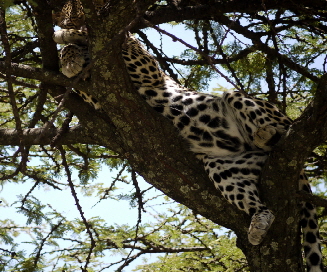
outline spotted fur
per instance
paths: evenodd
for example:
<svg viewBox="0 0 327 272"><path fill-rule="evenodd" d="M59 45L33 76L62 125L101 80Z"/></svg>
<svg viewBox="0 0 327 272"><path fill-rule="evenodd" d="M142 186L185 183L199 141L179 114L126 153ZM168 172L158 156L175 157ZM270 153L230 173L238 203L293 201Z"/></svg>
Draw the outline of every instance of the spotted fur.
<svg viewBox="0 0 327 272"><path fill-rule="evenodd" d="M203 163L209 177L226 200L251 216L251 222L248 233L249 242L254 245L260 244L274 220L274 215L261 201L257 186L260 178L260 174L269 152L291 125L291 120L280 112L275 106L263 100L246 95L239 92L226 92L221 97L208 94L204 94L191 91L181 86L161 71L156 61L133 36L129 36L122 49L122 56L131 79L141 95L150 106L155 110L171 120L180 133L189 143L191 149ZM54 38L57 43L70 43L61 52L62 72L69 77L75 76L82 71L84 63L88 62L87 56L80 48L87 44L87 33L76 28L70 30L71 22L67 27L62 23L63 28L54 34ZM321 272L323 268L321 250L315 208L309 203L303 203L301 224L304 235L304 249L309 272ZM299 182L299 189L311 192L308 180L302 172ZM83 99L92 104L96 108L101 108L100 104L90 96L82 92L79 92ZM70 11L73 15L79 13Z"/></svg>

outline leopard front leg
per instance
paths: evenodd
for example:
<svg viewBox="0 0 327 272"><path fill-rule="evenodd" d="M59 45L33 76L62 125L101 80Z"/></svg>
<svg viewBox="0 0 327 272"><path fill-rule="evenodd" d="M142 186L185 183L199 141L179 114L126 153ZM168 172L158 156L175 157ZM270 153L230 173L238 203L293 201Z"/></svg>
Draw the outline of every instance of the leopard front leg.
<svg viewBox="0 0 327 272"><path fill-rule="evenodd" d="M275 106L266 101L248 96L239 92L228 92L224 94L223 99L229 106L235 117L237 122L243 127L243 135L249 143L251 143L260 148L266 151L271 151L273 146L277 143L283 134L285 133L292 122L289 118L279 111L279 109Z"/></svg>
<svg viewBox="0 0 327 272"><path fill-rule="evenodd" d="M75 76L79 74L83 69L90 61L87 43L87 32L79 30L71 29L62 29L55 32L53 36L54 41L59 44L68 44L62 48L60 52L60 60L63 74L70 78ZM89 77L89 74L84 75L84 79Z"/></svg>
<svg viewBox="0 0 327 272"><path fill-rule="evenodd" d="M226 200L241 210L252 216L248 234L248 239L251 244L256 245L261 243L275 218L273 214L260 200L257 188L257 184L263 163L266 159L266 154L263 152L252 152L247 152L231 157L205 156L203 160L206 172L208 173L209 177L214 183L215 187L221 191Z"/></svg>
<svg viewBox="0 0 327 272"><path fill-rule="evenodd" d="M62 73L69 78L73 77L79 74L88 63L88 54L87 47L75 45L76 44L70 44L62 48L62 49L60 53L60 61L62 69ZM88 73L87 75L84 75L84 78L90 77Z"/></svg>

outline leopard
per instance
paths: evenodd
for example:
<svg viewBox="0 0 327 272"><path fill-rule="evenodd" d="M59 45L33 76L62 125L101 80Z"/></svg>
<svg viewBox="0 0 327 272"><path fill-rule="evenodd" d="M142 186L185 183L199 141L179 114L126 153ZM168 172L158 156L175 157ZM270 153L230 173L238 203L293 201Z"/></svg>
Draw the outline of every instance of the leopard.
<svg viewBox="0 0 327 272"><path fill-rule="evenodd" d="M262 202L258 188L262 170L270 153L292 124L292 120L280 111L276 106L265 100L237 91L228 91L221 96L197 92L184 87L163 72L154 56L150 54L136 37L128 33L122 48L122 57L131 80L141 97L156 111L169 119L178 130L180 135L188 142L190 149L202 163L209 178L227 201L251 217L251 221L248 231L248 242L255 246L262 242L275 218L273 212ZM82 72L85 64L89 63L87 30L83 25L84 15L82 6L78 0L69 0L62 10L62 14L56 15L57 23L61 28L54 33L53 38L56 43L65 45L60 51L60 60L63 74L69 78L77 77ZM316 211L315 207L310 203L303 203L301 213L301 225L304 238L303 244L308 272L319 272L323 271L322 257ZM97 110L101 110L101 104L93 97L81 91L75 90L85 102L89 103ZM311 193L309 182L303 170L299 178L299 189Z"/></svg>

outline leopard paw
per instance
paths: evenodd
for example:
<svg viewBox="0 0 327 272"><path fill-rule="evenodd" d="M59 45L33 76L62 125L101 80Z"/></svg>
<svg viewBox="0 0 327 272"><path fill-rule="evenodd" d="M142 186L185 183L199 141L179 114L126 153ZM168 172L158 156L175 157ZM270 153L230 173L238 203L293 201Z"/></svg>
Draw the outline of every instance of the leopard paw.
<svg viewBox="0 0 327 272"><path fill-rule="evenodd" d="M272 146L276 144L279 140L280 139L282 134L284 134L286 130L282 129L278 129L275 127L270 125L266 125L268 126L258 128L258 130L254 133L253 138L253 143L258 147L263 149L267 151L270 151Z"/></svg>
<svg viewBox="0 0 327 272"><path fill-rule="evenodd" d="M248 238L249 242L253 245L257 245L261 243L274 220L275 216L273 215L271 211L267 210L264 211L259 213L254 214L252 217L251 222L248 233Z"/></svg>
<svg viewBox="0 0 327 272"><path fill-rule="evenodd" d="M73 77L80 73L83 69L83 67L86 62L84 57L83 50L81 47L74 44L69 44L62 49L60 53L60 60L62 68L62 73L69 78Z"/></svg>

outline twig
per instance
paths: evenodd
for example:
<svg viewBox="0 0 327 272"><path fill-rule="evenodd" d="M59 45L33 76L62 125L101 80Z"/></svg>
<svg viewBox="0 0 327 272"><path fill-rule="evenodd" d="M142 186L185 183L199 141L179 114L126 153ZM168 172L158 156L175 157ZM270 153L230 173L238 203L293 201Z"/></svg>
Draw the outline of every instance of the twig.
<svg viewBox="0 0 327 272"><path fill-rule="evenodd" d="M25 210L25 208L23 207L25 203L25 202L30 194L31 194L33 190L37 187L40 182L40 180L37 180L31 188L24 197L21 202L22 203L20 208Z"/></svg>
<svg viewBox="0 0 327 272"><path fill-rule="evenodd" d="M11 65L11 52L10 45L8 40L7 27L5 19L5 9L2 3L0 6L0 27L1 39L4 49L5 55L5 66L7 71L6 75L6 79L8 86L8 92L16 126L19 138L19 152L21 153L22 157L20 164L18 169L22 172L26 172L26 163L28 159L26 151L23 144L23 140L22 123L19 115L18 108L16 103L11 74L12 74Z"/></svg>
<svg viewBox="0 0 327 272"><path fill-rule="evenodd" d="M162 54L160 54L159 50L149 41L145 33L138 31L134 32L140 36L138 37L141 37L143 41L146 46L150 47L153 52L156 56L157 61L158 61L163 69L169 73L170 77L174 80L175 80L179 85L180 83L177 76L174 72L169 66L169 65L166 60L169 58L166 58L162 57Z"/></svg>
<svg viewBox="0 0 327 272"><path fill-rule="evenodd" d="M235 70L230 64L230 62L228 62L227 57L222 48L222 43L218 44L218 38L217 38L211 25L208 22L209 31L210 29L210 34L218 51L221 55L225 61L227 66L238 85L239 87L240 85L240 92L244 94L246 94L244 87L242 83L236 74ZM230 30L230 28L228 28L222 40L225 39Z"/></svg>
<svg viewBox="0 0 327 272"><path fill-rule="evenodd" d="M47 89L45 88L44 87L42 83L40 85L40 91L38 95L38 98L36 108L31 121L30 121L28 126L29 128L33 128L42 117L43 105L45 104L47 95Z"/></svg>
<svg viewBox="0 0 327 272"><path fill-rule="evenodd" d="M283 100L282 109L284 113L286 110L286 106L287 86L286 81L287 77L286 70L282 60L281 55L279 52L279 49L276 37L277 35L277 33L275 27L269 18L269 15L265 5L263 1L262 3L266 16L266 18L269 24L271 31L271 38L273 42L274 47L277 53L277 57L280 71L282 76L283 96Z"/></svg>
<svg viewBox="0 0 327 272"><path fill-rule="evenodd" d="M127 166L127 164L124 164L123 166L117 175L111 183L110 187L104 191L104 195L99 199L99 201L93 205L93 207L99 203L103 200L107 198L105 197L110 194L109 193L113 188L115 184L119 179L119 178Z"/></svg>
<svg viewBox="0 0 327 272"><path fill-rule="evenodd" d="M69 186L71 190L72 195L75 201L75 204L79 212L86 229L91 241L91 245L87 256L85 264L83 269L87 272L87 266L89 265L91 256L94 248L95 248L96 244L95 240L94 240L90 225L86 219L82 210L82 208L80 204L71 178L71 174L66 158L65 151L62 146L59 146L58 148L61 154L62 158L62 165L64 166L66 173Z"/></svg>
<svg viewBox="0 0 327 272"><path fill-rule="evenodd" d="M57 135L52 139L50 145L52 148L56 146L60 141L64 134L68 132L69 130L69 125L72 119L74 113L70 112L66 115L66 117L61 127L58 131Z"/></svg>
<svg viewBox="0 0 327 272"><path fill-rule="evenodd" d="M228 82L236 89L240 91L241 91L240 88L225 75L216 68L214 64L213 58L209 56L200 50L182 40L183 39L178 38L174 35L154 25L145 19L143 18L141 18L144 24L157 30L157 31L162 33L172 38L174 42L175 41L178 41L186 46L191 49L198 53L202 56L207 60L209 65L222 77Z"/></svg>
<svg viewBox="0 0 327 272"><path fill-rule="evenodd" d="M139 227L141 223L142 219L142 210L145 212L143 205L142 196L136 177L136 173L133 169L132 171L132 181L135 188L136 192L135 194L138 200L138 219L136 224L135 237L133 245L129 253L125 259L125 262L115 271L120 272L121 272L123 268L127 266L133 260L134 259L130 260L130 257L135 248L137 242L137 238L139 230Z"/></svg>
<svg viewBox="0 0 327 272"><path fill-rule="evenodd" d="M217 14L216 19L220 24L225 25L230 28L237 33L242 35L246 38L250 39L256 47L258 49L272 58L277 58L275 57L280 56L282 63L291 69L317 83L320 78L312 74L306 69L302 66L292 61L291 59L284 55L277 53L275 49L270 48L268 45L264 44L261 40L261 36L256 33L249 30L242 26L239 22L230 20L228 17L223 14Z"/></svg>
<svg viewBox="0 0 327 272"><path fill-rule="evenodd" d="M37 267L37 263L39 260L41 256L41 252L45 243L50 236L51 236L53 232L57 230L62 223L63 219L59 221L56 225L52 226L50 231L47 236L42 239L41 242L41 243L34 259L34 269L38 268Z"/></svg>

